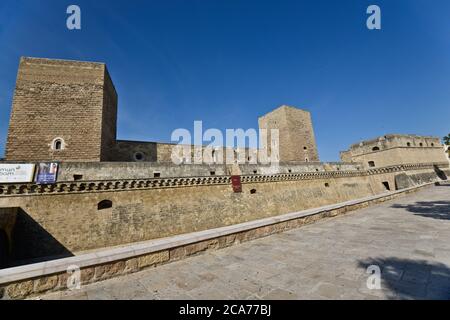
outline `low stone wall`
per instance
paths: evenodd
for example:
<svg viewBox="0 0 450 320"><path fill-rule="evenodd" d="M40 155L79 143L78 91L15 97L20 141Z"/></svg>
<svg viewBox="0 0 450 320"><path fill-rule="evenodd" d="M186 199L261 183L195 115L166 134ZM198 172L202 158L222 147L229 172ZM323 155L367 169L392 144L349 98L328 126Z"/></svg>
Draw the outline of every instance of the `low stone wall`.
<svg viewBox="0 0 450 320"><path fill-rule="evenodd" d="M236 225L135 244L124 247L116 248L48 262L0 270L0 295L5 299L20 299L34 296L54 291L67 290L67 279L71 276L67 271L69 267L78 266L80 271L81 284L87 284L139 271L147 268L174 261L210 250L215 250L306 225L322 219L334 217L345 214L350 211L366 207L373 204L380 203L417 190L431 184L426 184L421 186L346 202L254 221Z"/></svg>

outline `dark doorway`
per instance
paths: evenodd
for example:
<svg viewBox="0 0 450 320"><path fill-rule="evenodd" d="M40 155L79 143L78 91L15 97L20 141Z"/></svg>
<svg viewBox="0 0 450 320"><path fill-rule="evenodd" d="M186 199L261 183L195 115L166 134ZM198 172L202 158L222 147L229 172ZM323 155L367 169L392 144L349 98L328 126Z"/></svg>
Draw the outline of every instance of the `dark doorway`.
<svg viewBox="0 0 450 320"><path fill-rule="evenodd" d="M446 176L445 172L440 169L439 168L438 166L434 165L434 170L437 176L442 180L447 180L447 176Z"/></svg>
<svg viewBox="0 0 450 320"><path fill-rule="evenodd" d="M73 256L73 254L61 243L56 239L26 212L20 208L17 213L16 222L12 234L11 245L12 243L12 249L9 261L9 267L45 261Z"/></svg>
<svg viewBox="0 0 450 320"><path fill-rule="evenodd" d="M8 237L5 231L4 230L0 230L0 269L5 268L8 266L9 260L9 253L10 249L9 244Z"/></svg>
<svg viewBox="0 0 450 320"><path fill-rule="evenodd" d="M384 186L386 190L390 191L391 190L389 184L389 182L385 181L386 182L382 182L382 183Z"/></svg>

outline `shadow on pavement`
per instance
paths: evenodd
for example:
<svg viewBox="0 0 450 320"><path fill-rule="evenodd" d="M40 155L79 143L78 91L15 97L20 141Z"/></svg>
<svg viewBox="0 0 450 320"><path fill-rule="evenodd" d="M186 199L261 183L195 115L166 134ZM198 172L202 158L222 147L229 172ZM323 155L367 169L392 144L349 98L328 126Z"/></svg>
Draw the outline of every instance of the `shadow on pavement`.
<svg viewBox="0 0 450 320"><path fill-rule="evenodd" d="M421 201L413 204L408 204L404 205L400 204L395 204L391 206L392 208L405 209L410 212L414 213L416 215L431 218L443 220L450 220L450 201Z"/></svg>
<svg viewBox="0 0 450 320"><path fill-rule="evenodd" d="M359 266L366 269L370 266L374 265L379 267L381 271L381 289L387 291L387 299L421 299L450 300L450 269L447 265L440 263L431 263L427 261L419 260L400 259L393 257L377 258L359 261Z"/></svg>

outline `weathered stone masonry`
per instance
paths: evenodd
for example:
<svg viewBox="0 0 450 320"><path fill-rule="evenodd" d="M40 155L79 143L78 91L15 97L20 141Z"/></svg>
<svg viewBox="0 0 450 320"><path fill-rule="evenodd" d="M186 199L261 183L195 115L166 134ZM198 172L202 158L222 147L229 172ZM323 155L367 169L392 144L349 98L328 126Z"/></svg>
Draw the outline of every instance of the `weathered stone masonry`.
<svg viewBox="0 0 450 320"><path fill-rule="evenodd" d="M6 148L6 159L10 161L40 161L47 160L106 161L111 156L110 149L115 143L116 135L117 95L105 65L98 63L63 61L46 59L22 58L20 62L15 91ZM62 143L61 150L56 150L52 144L56 139L60 139Z"/></svg>
<svg viewBox="0 0 450 320"><path fill-rule="evenodd" d="M310 112L283 105L259 119L260 128L280 129L280 163L267 166L255 163L245 164L175 165L170 162L173 144L116 140L117 95L105 65L100 63L21 58L13 104L6 152L7 162L61 161L59 180L53 185L21 184L0 184L0 252L10 252L9 266L72 256L78 257L87 251L104 249L113 246L131 247L133 243L192 233L255 223L265 219L273 221L268 224L202 241L196 241L159 250L89 263L85 261L82 273L83 283L97 281L121 274L138 271L146 267L178 259L200 251L226 246L295 227L402 194L400 190L407 192L431 182L445 180L450 173L449 165L437 138L408 135L389 135L355 145L342 154L343 163L319 163ZM63 288L67 275L60 269L45 276L19 279L16 283L4 281L7 296L15 298ZM370 199L298 218L279 218L302 210L366 198ZM231 185L231 175L241 175L242 193L234 193ZM244 152L248 161L256 150L246 148L235 152Z"/></svg>
<svg viewBox="0 0 450 320"><path fill-rule="evenodd" d="M20 235L16 260L72 254L88 250L187 233L230 225L369 196L386 192L382 182L387 181L394 191L396 182L395 177L400 174L408 174L413 187L420 178L422 183L438 180L433 168L437 165L449 175L448 164L417 164L358 171L331 171L265 175L242 175L243 193L233 193L230 183L230 176L196 177L180 177L153 179L83 181L77 182L60 182L54 185L43 185L25 184L0 186L0 207L21 208L16 231ZM104 201L111 201L111 206L102 210L97 206Z"/></svg>

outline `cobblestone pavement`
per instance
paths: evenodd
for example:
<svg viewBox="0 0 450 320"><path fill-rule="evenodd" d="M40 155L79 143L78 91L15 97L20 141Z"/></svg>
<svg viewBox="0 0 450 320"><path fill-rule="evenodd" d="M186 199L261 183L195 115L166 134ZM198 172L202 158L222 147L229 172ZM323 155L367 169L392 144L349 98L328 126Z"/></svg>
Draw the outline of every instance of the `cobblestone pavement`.
<svg viewBox="0 0 450 320"><path fill-rule="evenodd" d="M76 292L55 293L40 297L44 299L450 299L450 185L431 187L410 195L368 208L352 212L345 216L321 221L308 226L216 251L209 252L183 260L133 274L85 286ZM381 289L367 289L367 280L370 274L366 273L368 265L378 265L381 270Z"/></svg>

